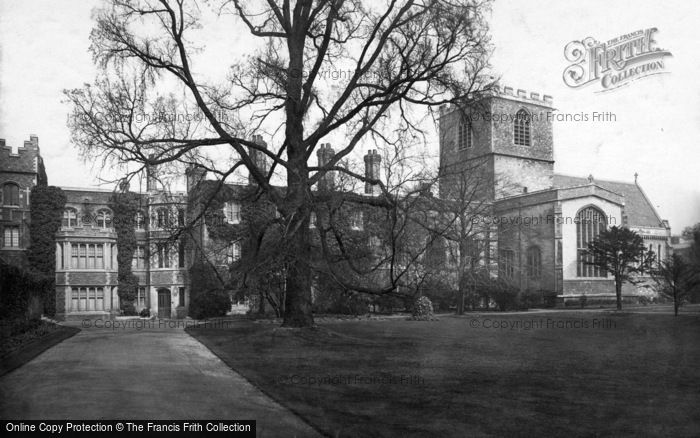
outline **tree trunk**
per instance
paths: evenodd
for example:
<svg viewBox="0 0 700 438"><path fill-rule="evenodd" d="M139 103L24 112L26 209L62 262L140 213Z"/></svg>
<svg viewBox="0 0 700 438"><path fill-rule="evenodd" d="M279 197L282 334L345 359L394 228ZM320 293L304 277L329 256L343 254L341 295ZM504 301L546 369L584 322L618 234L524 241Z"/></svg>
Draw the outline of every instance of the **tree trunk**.
<svg viewBox="0 0 700 438"><path fill-rule="evenodd" d="M295 256L290 262L286 280L286 290L284 319L283 326L288 327L309 327L314 325L312 310L311 283L311 270L309 262L310 252L310 247L308 225L308 220L302 220L301 226L291 238L290 252Z"/></svg>
<svg viewBox="0 0 700 438"><path fill-rule="evenodd" d="M465 308L465 302L467 291L467 279L465 273L465 259L467 254L467 250L466 239L462 238L459 242L459 248L458 246L459 256L459 275L458 286L459 290L458 313L460 315L464 314Z"/></svg>
<svg viewBox="0 0 700 438"><path fill-rule="evenodd" d="M674 286L673 292L674 312L674 316L678 317L679 305L677 294L677 291L675 287Z"/></svg>
<svg viewBox="0 0 700 438"><path fill-rule="evenodd" d="M617 310L622 310L622 296L621 291L622 287L622 283L621 279L617 278L615 279L616 295Z"/></svg>
<svg viewBox="0 0 700 438"><path fill-rule="evenodd" d="M288 172L288 191L286 199L290 208L286 219L290 222L288 228L291 234L287 238L285 245L289 255L289 259L286 274L286 288L283 327L309 327L314 325L312 310L312 301L311 292L312 272L310 264L311 254L311 244L309 226L309 214L310 210L308 194L307 193L308 171L303 153L290 144L289 153L290 168Z"/></svg>
<svg viewBox="0 0 700 438"><path fill-rule="evenodd" d="M288 228L291 232L286 241L290 257L287 272L283 327L309 327L314 325L312 312L310 255L311 249L309 226L310 199L307 192L309 172L306 160L306 147L304 143L304 128L303 123L305 111L301 103L302 91L302 73L304 66L304 20L294 20L294 27L287 41L289 57L285 107L286 121L285 132L288 162L287 171L286 218L289 223Z"/></svg>
<svg viewBox="0 0 700 438"><path fill-rule="evenodd" d="M258 314L262 316L263 315L265 314L265 297L262 288L259 292L259 293Z"/></svg>
<svg viewBox="0 0 700 438"><path fill-rule="evenodd" d="M465 310L466 287L464 275L461 273L459 281L459 290L457 308L457 312L459 315L463 315Z"/></svg>

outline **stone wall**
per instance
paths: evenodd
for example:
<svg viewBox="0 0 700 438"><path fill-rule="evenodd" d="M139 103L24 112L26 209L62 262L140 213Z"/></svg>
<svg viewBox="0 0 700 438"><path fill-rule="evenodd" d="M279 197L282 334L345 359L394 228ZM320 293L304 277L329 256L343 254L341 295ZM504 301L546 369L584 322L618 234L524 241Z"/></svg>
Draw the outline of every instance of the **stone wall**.
<svg viewBox="0 0 700 438"><path fill-rule="evenodd" d="M527 93L522 90L513 93L512 89L506 87L466 107L453 106L441 108L439 126L440 158L440 197L450 197L460 172L472 174L477 166L485 183L482 188L484 196L497 199L533 191L552 188L553 166L553 139L551 118L552 110L550 96L541 98L537 93ZM530 121L530 145L515 145L514 140L514 121L519 110L526 110ZM459 149L459 125L471 121L472 148Z"/></svg>
<svg viewBox="0 0 700 438"><path fill-rule="evenodd" d="M555 260L556 252L554 235L555 231L555 223L552 219L554 212L554 203L542 203L544 204L526 205L519 208L498 211L494 219L499 222L498 245L499 250L514 250L514 261L515 265L513 281L521 290L544 291L555 292ZM541 257L541 274L539 278L531 278L528 274L528 250L531 246L539 248Z"/></svg>
<svg viewBox="0 0 700 438"><path fill-rule="evenodd" d="M36 185L40 159L39 152L38 137L32 134L29 141L25 141L23 147L19 147L15 152L11 146L7 146L4 139L0 139L0 255L6 262L18 266L26 266L27 262L25 252L30 245L29 224L30 219L29 200L31 189ZM19 185L19 206L6 206L2 188L7 182ZM5 226L19 227L19 247L4 247L3 240Z"/></svg>

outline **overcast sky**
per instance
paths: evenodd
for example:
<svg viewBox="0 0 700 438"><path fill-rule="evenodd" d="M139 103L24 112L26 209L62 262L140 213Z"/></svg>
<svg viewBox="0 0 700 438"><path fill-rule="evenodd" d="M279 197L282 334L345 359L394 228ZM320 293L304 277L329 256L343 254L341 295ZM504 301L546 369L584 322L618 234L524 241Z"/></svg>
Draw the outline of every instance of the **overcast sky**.
<svg viewBox="0 0 700 438"><path fill-rule="evenodd" d="M663 218L669 219L675 233L700 220L700 84L697 78L700 67L697 32L700 27L700 2L644 0L518 1L496 1L492 14L491 31L496 50L492 61L495 73L501 75L501 84L554 96L554 106L563 113L611 112L615 121L603 122L554 122L555 172L632 182L637 171L639 182ZM38 134L50 184L62 186L95 186L100 169L83 162L70 140L66 122L68 107L63 102L62 90L79 87L95 78L96 71L88 51L92 8L101 1L3 0L0 4L0 138L5 138L8 145L19 146L32 134ZM658 46L671 52L673 56L665 58L665 74L647 77L615 91L597 94L593 88L572 89L563 84L562 73L569 63L564 57L564 46L571 41L591 37L602 41L650 27L658 28L655 39Z"/></svg>

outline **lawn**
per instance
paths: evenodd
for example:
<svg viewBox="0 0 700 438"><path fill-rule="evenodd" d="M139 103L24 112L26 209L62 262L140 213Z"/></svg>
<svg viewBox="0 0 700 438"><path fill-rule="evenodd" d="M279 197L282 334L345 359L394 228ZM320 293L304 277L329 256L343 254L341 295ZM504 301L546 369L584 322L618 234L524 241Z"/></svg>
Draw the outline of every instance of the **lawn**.
<svg viewBox="0 0 700 438"><path fill-rule="evenodd" d="M4 375L34 358L47 349L78 333L79 329L59 325L43 320L3 319L0 322L0 376Z"/></svg>
<svg viewBox="0 0 700 438"><path fill-rule="evenodd" d="M324 324L317 330L289 330L270 324L239 322L228 328L199 328L187 330L238 372L321 431L332 437L384 436L618 436L622 435L697 436L700 432L700 315L619 314L565 311L556 313L443 316L439 321L423 322L400 320L368 321L346 321Z"/></svg>

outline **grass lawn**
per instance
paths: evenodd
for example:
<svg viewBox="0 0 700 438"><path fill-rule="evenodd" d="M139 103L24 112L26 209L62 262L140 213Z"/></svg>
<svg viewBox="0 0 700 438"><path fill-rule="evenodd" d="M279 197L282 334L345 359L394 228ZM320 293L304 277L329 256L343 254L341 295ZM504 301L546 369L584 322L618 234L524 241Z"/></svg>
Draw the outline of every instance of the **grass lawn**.
<svg viewBox="0 0 700 438"><path fill-rule="evenodd" d="M372 321L346 321L324 324L317 330L289 330L270 324L239 322L228 328L193 328L187 330L238 372L327 435L335 437L384 436L618 436L622 435L663 436L700 436L700 315L620 314L566 311L554 313L524 314L485 313L463 316L442 316L439 321L425 322L398 320Z"/></svg>
<svg viewBox="0 0 700 438"><path fill-rule="evenodd" d="M80 329L62 326L43 320L24 321L20 320L0 320L0 376L4 375L34 358L47 349L78 333Z"/></svg>

